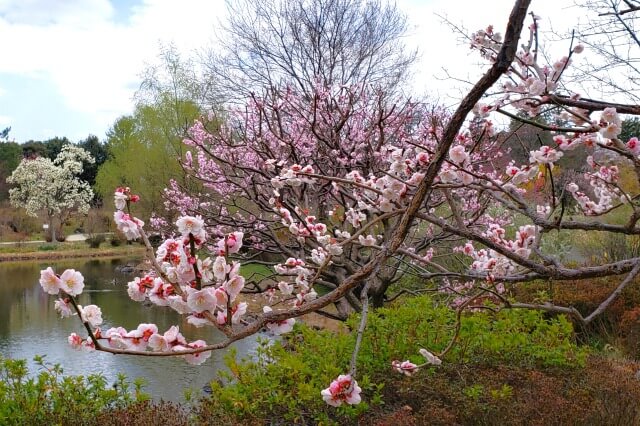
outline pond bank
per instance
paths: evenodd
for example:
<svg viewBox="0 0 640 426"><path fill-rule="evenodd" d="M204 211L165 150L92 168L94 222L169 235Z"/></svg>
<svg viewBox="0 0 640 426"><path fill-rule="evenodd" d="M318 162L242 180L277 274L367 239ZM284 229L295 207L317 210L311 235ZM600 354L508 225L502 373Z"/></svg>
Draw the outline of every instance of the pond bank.
<svg viewBox="0 0 640 426"><path fill-rule="evenodd" d="M45 259L50 260L80 258L92 258L115 257L142 256L145 250L143 246L129 246L98 249L92 249L87 246L84 248L79 247L77 248L58 250L23 251L7 252L0 252L0 262L9 261L32 260L38 260Z"/></svg>

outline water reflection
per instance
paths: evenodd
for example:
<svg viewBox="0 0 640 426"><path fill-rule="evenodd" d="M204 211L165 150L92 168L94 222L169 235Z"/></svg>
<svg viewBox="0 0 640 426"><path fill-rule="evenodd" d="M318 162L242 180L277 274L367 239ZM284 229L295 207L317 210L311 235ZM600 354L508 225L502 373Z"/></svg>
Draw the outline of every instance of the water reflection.
<svg viewBox="0 0 640 426"><path fill-rule="evenodd" d="M101 373L111 381L115 380L118 373L124 373L130 378L143 377L147 382L146 390L156 398L177 401L181 400L185 387L199 391L214 377L216 370L223 367L224 351L216 351L202 366L192 366L178 358L156 358L81 352L73 349L67 344L67 336L72 332L85 335L77 318L60 319L53 307L54 297L43 292L38 283L39 271L51 265L58 274L69 267L81 272L85 278L85 290L79 297L79 303L83 305L96 304L102 308L104 321L103 330L116 325L130 329L134 328L140 323L156 323L162 332L175 323L179 325L182 332L188 340L203 339L209 343L221 340L224 335L211 328L195 328L170 309L153 306L145 306L131 300L126 294L126 283L132 278L115 270L130 259L89 260L14 262L0 262L0 352L5 357L32 359L34 355L45 355L49 362L61 364L66 374L78 374ZM234 343L239 353L251 353L256 346L255 338ZM35 370L36 366L31 363L31 368Z"/></svg>

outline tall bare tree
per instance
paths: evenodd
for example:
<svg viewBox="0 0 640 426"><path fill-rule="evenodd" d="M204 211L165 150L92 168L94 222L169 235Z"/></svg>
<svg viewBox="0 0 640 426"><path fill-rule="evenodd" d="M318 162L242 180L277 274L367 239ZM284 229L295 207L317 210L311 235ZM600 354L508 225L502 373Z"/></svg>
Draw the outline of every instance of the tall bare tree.
<svg viewBox="0 0 640 426"><path fill-rule="evenodd" d="M595 85L604 95L612 95L619 99L625 99L636 104L640 99L640 35L638 35L638 27L640 23L640 0L590 0L578 5L587 10L588 22L577 26L575 33L577 39L587 47L591 55L592 60L579 65L574 74L575 78L588 86Z"/></svg>
<svg viewBox="0 0 640 426"><path fill-rule="evenodd" d="M369 84L387 89L394 88L409 75L410 67L417 54L406 49L403 40L408 28L406 15L385 0L229 0L227 4L229 17L216 47L207 53L205 61L212 80L219 85L218 92L228 99L243 98L250 92L276 88L284 84L290 84L310 96L316 82L326 85Z"/></svg>

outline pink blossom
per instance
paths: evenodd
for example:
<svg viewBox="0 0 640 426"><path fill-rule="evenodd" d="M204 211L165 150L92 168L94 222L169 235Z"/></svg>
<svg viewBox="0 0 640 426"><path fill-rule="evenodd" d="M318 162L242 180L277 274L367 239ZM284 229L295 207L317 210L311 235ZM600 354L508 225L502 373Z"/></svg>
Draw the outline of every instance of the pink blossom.
<svg viewBox="0 0 640 426"><path fill-rule="evenodd" d="M182 216L177 220L176 224L180 233L184 236L188 236L189 234L198 235L203 231L204 223L203 219L199 216L194 217L192 216Z"/></svg>
<svg viewBox="0 0 640 426"><path fill-rule="evenodd" d="M125 339L126 333L127 335L127 330L122 327L118 327L116 328L111 328L107 330L104 334L104 336L107 340L110 347L117 349L127 349L128 345Z"/></svg>
<svg viewBox="0 0 640 426"><path fill-rule="evenodd" d="M179 331L179 328L175 326L171 326L162 336L156 333L149 336L148 343L150 348L155 351L166 351L174 346L179 345L186 345L186 340Z"/></svg>
<svg viewBox="0 0 640 426"><path fill-rule="evenodd" d="M68 343L75 349L80 349L82 344L83 340L80 336L75 333L71 333L71 334L68 338Z"/></svg>
<svg viewBox="0 0 640 426"><path fill-rule="evenodd" d="M58 294L62 283L59 277L55 273L51 267L48 268L40 272L40 278L39 282L45 292L53 295Z"/></svg>
<svg viewBox="0 0 640 426"><path fill-rule="evenodd" d="M73 314L72 309L69 302L67 300L63 299L57 299L54 303L54 308L61 316L63 318L71 316Z"/></svg>
<svg viewBox="0 0 640 426"><path fill-rule="evenodd" d="M148 342L150 337L154 334L157 334L158 330L157 326L154 324L144 323L140 323L142 324L139 324L136 330L140 335L140 336L144 341Z"/></svg>
<svg viewBox="0 0 640 426"><path fill-rule="evenodd" d="M351 405L359 404L361 402L361 398L360 394L361 390L356 381L352 379L350 375L340 375L336 380L332 381L329 387L321 391L322 398L329 405L336 407L340 406L344 402Z"/></svg>
<svg viewBox="0 0 640 426"><path fill-rule="evenodd" d="M293 286L284 281L280 281L278 284L278 288L279 288L283 295L291 295L293 290Z"/></svg>
<svg viewBox="0 0 640 426"><path fill-rule="evenodd" d="M90 352L95 350L95 345L91 338L88 338L84 340L81 345L81 349L86 352Z"/></svg>
<svg viewBox="0 0 640 426"><path fill-rule="evenodd" d="M123 210L126 206L126 202L129 198L127 194L125 194L121 187L115 190L114 197L115 206L117 210Z"/></svg>
<svg viewBox="0 0 640 426"><path fill-rule="evenodd" d="M218 250L221 255L225 253L225 246L228 250L228 254L238 253L242 245L242 241L244 236L244 232L233 232L226 237L226 241L223 237L218 243Z"/></svg>
<svg viewBox="0 0 640 426"><path fill-rule="evenodd" d="M238 296L244 287L245 279L240 275L238 275L223 284L223 287L227 292L229 296L232 301Z"/></svg>
<svg viewBox="0 0 640 426"><path fill-rule="evenodd" d="M279 335L287 333L293 330L294 325L296 321L294 318L288 318L288 319L276 322L270 322L266 324L267 329L275 335ZM267 306L263 306L263 312L268 313L273 311L271 307Z"/></svg>
<svg viewBox="0 0 640 426"><path fill-rule="evenodd" d="M145 223L138 219L127 214L120 210L119 210L114 213L114 220L117 226L118 230L124 233L127 239L131 240L135 240L141 236L139 228L143 227Z"/></svg>
<svg viewBox="0 0 640 426"><path fill-rule="evenodd" d="M89 305L81 308L82 320L88 322L92 327L96 327L102 324L103 321L101 309L95 305Z"/></svg>
<svg viewBox="0 0 640 426"><path fill-rule="evenodd" d="M367 235L366 237L362 235L359 236L359 241L361 245L366 246L371 246L375 245L376 241L376 238L372 235Z"/></svg>
<svg viewBox="0 0 640 426"><path fill-rule="evenodd" d="M191 308L188 305L186 301L184 301L183 297L179 295L172 295L167 297L168 305L170 307L180 314L185 314L191 312Z"/></svg>
<svg viewBox="0 0 640 426"><path fill-rule="evenodd" d="M217 305L222 307L226 306L227 301L228 299L228 295L226 291L222 288L215 288L214 295L216 299L216 303Z"/></svg>
<svg viewBox="0 0 640 426"><path fill-rule="evenodd" d="M214 290L210 287L207 288L197 291L190 293L187 298L187 304L190 309L194 312L200 313L206 311L214 312L217 300L214 294Z"/></svg>
<svg viewBox="0 0 640 426"><path fill-rule="evenodd" d="M640 142L637 137L633 137L629 139L629 140L626 144L627 149L628 149L635 155L636 155L640 154Z"/></svg>
<svg viewBox="0 0 640 426"><path fill-rule="evenodd" d="M189 354L183 355L183 358L190 364L195 365L199 365L206 361L211 355L211 351L197 352L199 353ZM201 348L207 346L206 342L202 340L198 340L191 343L186 346L178 345L173 347L173 351L178 351Z"/></svg>
<svg viewBox="0 0 640 426"><path fill-rule="evenodd" d="M206 325L210 325L211 323L208 318L207 319L203 313L195 313L193 314L188 316L187 318L187 322L192 325L198 328L202 327Z"/></svg>
<svg viewBox="0 0 640 426"><path fill-rule="evenodd" d="M128 294L131 299L138 302L142 302L146 299L147 295L146 291L152 284L152 279L146 280L142 280L137 276L134 281L128 282L127 289Z"/></svg>
<svg viewBox="0 0 640 426"><path fill-rule="evenodd" d="M493 107L483 103L478 103L473 107L473 112L477 117L482 118L487 117L489 114L493 109Z"/></svg>
<svg viewBox="0 0 640 426"><path fill-rule="evenodd" d="M611 123L615 123L620 124L620 119L616 110L616 108L610 107L604 109L601 115L601 120Z"/></svg>
<svg viewBox="0 0 640 426"><path fill-rule="evenodd" d="M604 138L611 139L617 138L617 136L621 133L622 129L621 125L617 123L608 123L608 124L600 129L600 133Z"/></svg>
<svg viewBox="0 0 640 426"><path fill-rule="evenodd" d="M230 267L227 263L225 258L222 256L218 256L215 260L212 267L214 277L219 281L223 281L230 269Z"/></svg>
<svg viewBox="0 0 640 426"><path fill-rule="evenodd" d="M60 287L63 291L72 296L75 296L81 293L84 287L84 278L81 273L76 271L73 269L66 269L60 277Z"/></svg>
<svg viewBox="0 0 640 426"><path fill-rule="evenodd" d="M168 306L169 302L168 297L173 295L173 284L164 283L161 278L156 277L153 281L153 287L147 293L150 301L156 305L161 306Z"/></svg>
<svg viewBox="0 0 640 426"><path fill-rule="evenodd" d="M440 172L439 176L440 180L443 184L453 183L457 181L458 177L458 174L453 169L447 168Z"/></svg>
<svg viewBox="0 0 640 426"><path fill-rule="evenodd" d="M211 283L214 278L212 267L214 263L209 256L203 260L199 259L198 258L197 263L198 269L201 275L202 282L206 284Z"/></svg>
<svg viewBox="0 0 640 426"><path fill-rule="evenodd" d="M402 362L395 360L392 363L392 367L394 370L407 376L412 376L418 369L417 365L407 360Z"/></svg>
<svg viewBox="0 0 640 426"><path fill-rule="evenodd" d="M530 152L530 163L551 164L555 162L561 158L564 154L550 147L545 145L538 150Z"/></svg>

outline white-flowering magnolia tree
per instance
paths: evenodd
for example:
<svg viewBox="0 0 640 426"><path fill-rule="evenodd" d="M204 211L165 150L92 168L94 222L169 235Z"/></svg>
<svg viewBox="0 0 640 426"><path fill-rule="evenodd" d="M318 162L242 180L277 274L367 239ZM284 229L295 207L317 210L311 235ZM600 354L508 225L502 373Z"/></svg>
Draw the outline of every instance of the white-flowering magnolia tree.
<svg viewBox="0 0 640 426"><path fill-rule="evenodd" d="M186 316L191 325L215 327L227 337L219 343L188 342L175 326L165 331L146 323L131 331L119 327L101 331L102 315L98 306L79 307L74 298L84 287L82 276L69 269L58 276L51 268L42 272L41 283L46 292L60 296L55 305L64 317L76 313L83 321L87 338L74 334L68 339L73 346L121 354L182 357L198 365L213 351L265 329L276 335L289 331L299 316L337 304L339 314L350 309L362 312L350 368L320 393L328 405L358 404L361 391L355 380L358 353L370 303L382 304L390 285L405 273L422 276L425 288L449 294L452 307L458 314L491 300L492 309L511 308L542 309L571 316L577 323L587 324L600 314L640 272L640 258L598 259L591 265L565 264L545 250L544 240L557 230L583 233L640 235L638 184L625 186L618 177L626 169L640 182L640 144L636 138L620 141L621 114L639 114L638 107L585 98L561 79L583 47L575 41L566 42L566 55L548 63L538 47L538 17L533 15L521 41L529 0L517 0L503 36L490 27L470 35L471 45L488 63L486 71L451 114L405 101L391 103L364 87L318 87L311 98L286 89L248 102L245 108L228 112L223 128L208 131L206 118L194 125L185 143L192 149L183 165L207 191L191 195L173 183L166 192L171 204L183 213L169 238L154 252L141 223L130 210L136 198L127 187L115 192L115 221L128 238L145 241L154 270L128 284L130 298L163 306ZM605 276L619 280L619 286L587 317L570 306L519 303L506 296L511 284L539 279L572 280ZM522 164L510 159L505 133L498 133L491 119L498 113L553 133L553 145L535 147ZM241 263L253 261L272 264L273 274L268 280L246 279L240 274ZM457 333L439 354L417 347L427 364L439 365L456 340ZM265 305L256 311L249 311L242 292L266 292ZM558 164L578 152L587 152L584 162L567 176ZM391 367L409 376L421 367L408 361L394 361ZM624 223L614 222L608 212L624 211ZM538 119L539 115L555 116L552 125ZM320 284L328 291L320 297L315 288ZM455 255L460 262L446 261Z"/></svg>
<svg viewBox="0 0 640 426"><path fill-rule="evenodd" d="M64 146L59 154L53 161L45 157L29 158L24 158L6 182L13 186L9 191L11 205L17 208L24 208L29 215L36 217L40 215L44 216L51 232L52 241L56 242L56 218L61 225L74 211L84 214L88 212L93 195L91 188L88 183L78 178L83 170L83 163L93 163L94 159L88 152L74 145L69 144Z"/></svg>

